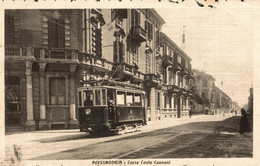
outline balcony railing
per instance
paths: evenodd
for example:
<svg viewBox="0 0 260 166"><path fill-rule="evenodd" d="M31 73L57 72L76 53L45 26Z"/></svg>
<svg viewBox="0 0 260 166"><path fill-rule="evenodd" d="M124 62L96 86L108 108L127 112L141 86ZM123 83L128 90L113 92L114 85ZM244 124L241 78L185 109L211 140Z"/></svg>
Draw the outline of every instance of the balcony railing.
<svg viewBox="0 0 260 166"><path fill-rule="evenodd" d="M138 71L134 70L134 74L132 80L132 82L141 83L144 79L144 74Z"/></svg>
<svg viewBox="0 0 260 166"><path fill-rule="evenodd" d="M164 108L162 109L164 113L169 112L177 112L177 108Z"/></svg>
<svg viewBox="0 0 260 166"><path fill-rule="evenodd" d="M173 61L174 62L172 57L171 57L167 55L163 55L163 58L162 63L165 67L173 65Z"/></svg>
<svg viewBox="0 0 260 166"><path fill-rule="evenodd" d="M173 65L173 69L178 70L176 71L181 71L182 70L182 66L179 62L175 61L174 61Z"/></svg>
<svg viewBox="0 0 260 166"><path fill-rule="evenodd" d="M23 45L5 45L5 56L10 57L26 57L27 55L27 51L28 49L32 49L32 47L28 47Z"/></svg>
<svg viewBox="0 0 260 166"><path fill-rule="evenodd" d="M107 71L111 71L113 66L113 63L102 58L99 58L91 54L84 53L80 53L79 56L79 62L81 62L85 63L89 66L95 71L99 71L103 72Z"/></svg>
<svg viewBox="0 0 260 166"><path fill-rule="evenodd" d="M93 68L102 70L107 71L111 71L112 68L114 64L113 63L102 58L95 57L94 55L83 52L79 52L77 49L57 48L46 48L33 46L19 45L15 44L13 45L6 45L5 48L5 56L8 58L18 58L16 59L22 58L26 58L30 57L35 58L36 61L44 61L50 63L59 61L67 63L83 63L93 67Z"/></svg>
<svg viewBox="0 0 260 166"><path fill-rule="evenodd" d="M139 25L140 26L135 26L131 28L131 35L132 39L138 42L139 43L141 43L147 40L147 32Z"/></svg>
<svg viewBox="0 0 260 166"><path fill-rule="evenodd" d="M78 50L74 49L60 48L46 48L31 46L21 45L16 44L12 45L5 45L5 56L8 58L17 58L15 59L32 57L34 58L38 61L46 60L61 61L59 60L68 61L77 61L78 59Z"/></svg>
<svg viewBox="0 0 260 166"><path fill-rule="evenodd" d="M78 58L78 50L74 49L60 48L46 48L34 47L34 57L38 60L66 60L71 61L76 60L77 62Z"/></svg>
<svg viewBox="0 0 260 166"><path fill-rule="evenodd" d="M169 94L171 94L179 92L179 87L175 85L166 85L167 90Z"/></svg>

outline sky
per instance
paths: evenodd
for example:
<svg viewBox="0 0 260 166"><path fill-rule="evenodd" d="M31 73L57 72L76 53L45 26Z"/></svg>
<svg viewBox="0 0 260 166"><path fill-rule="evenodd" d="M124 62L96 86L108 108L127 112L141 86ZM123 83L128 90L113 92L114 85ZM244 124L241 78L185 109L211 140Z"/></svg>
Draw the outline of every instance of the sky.
<svg viewBox="0 0 260 166"><path fill-rule="evenodd" d="M241 106L248 102L249 90L254 84L254 77L253 73L254 68L253 57L254 42L255 24L255 16L257 12L251 3L243 3L235 1L223 2L213 5L217 8L201 7L198 6L195 1L192 0L178 4L174 3L167 8L156 8L156 10L162 17L166 23L161 30L165 33L192 58L192 68L204 71L212 76L216 79L215 84ZM182 45L183 26L185 26L185 44Z"/></svg>

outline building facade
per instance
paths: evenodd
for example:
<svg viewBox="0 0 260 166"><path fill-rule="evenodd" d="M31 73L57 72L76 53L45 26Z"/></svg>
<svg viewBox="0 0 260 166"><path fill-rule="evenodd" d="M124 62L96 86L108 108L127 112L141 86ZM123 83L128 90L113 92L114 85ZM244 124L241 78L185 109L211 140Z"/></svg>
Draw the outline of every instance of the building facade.
<svg viewBox="0 0 260 166"><path fill-rule="evenodd" d="M214 87L215 91L216 101L215 107L216 105L216 113L230 113L232 110L232 99L224 92L219 88L216 86Z"/></svg>
<svg viewBox="0 0 260 166"><path fill-rule="evenodd" d="M5 10L5 111L6 127L19 126L23 127L27 130L35 130L66 128L78 128L77 109L80 102L77 98L76 89L86 83L92 84L98 80L107 79L118 81L143 89L145 93L146 120L159 120L163 118L187 116L190 108L190 99L192 94L189 88L192 77L190 59L174 42L161 32L164 21L158 13L153 9L84 9L80 10Z"/></svg>
<svg viewBox="0 0 260 166"><path fill-rule="evenodd" d="M196 89L198 93L202 98L202 102L203 108L205 114L214 114L215 112L215 106L216 100L215 91L214 86L215 88L215 79L211 75L204 73L206 72L195 70L195 69L193 70L196 87Z"/></svg>
<svg viewBox="0 0 260 166"><path fill-rule="evenodd" d="M163 33L161 33L161 44L162 50L161 48L162 54L161 52L162 57L160 58L162 63L162 67L161 69L163 85L162 87L163 95L163 109L162 113L164 118L178 118L186 116L189 116L189 112L191 108L191 104L192 92L190 88L193 77L191 69L191 58L167 36Z"/></svg>

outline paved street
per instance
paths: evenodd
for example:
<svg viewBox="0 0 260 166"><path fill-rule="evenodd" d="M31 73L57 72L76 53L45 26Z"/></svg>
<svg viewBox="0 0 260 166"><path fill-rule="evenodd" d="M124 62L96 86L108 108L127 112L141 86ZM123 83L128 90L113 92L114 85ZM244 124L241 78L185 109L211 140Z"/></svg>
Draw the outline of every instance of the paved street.
<svg viewBox="0 0 260 166"><path fill-rule="evenodd" d="M64 159L73 160L85 159L134 158L174 158L225 157L252 157L253 146L252 143L252 134L242 135L238 134L240 116L222 116L218 115L212 116L204 116L193 117L190 119L174 119L174 121L166 121L152 122L144 127L142 131L122 135L102 137L96 137L90 136L77 130L38 131L29 133L10 133L6 135L7 154L11 152L12 144L16 144L22 148L23 159L37 159L60 160Z"/></svg>

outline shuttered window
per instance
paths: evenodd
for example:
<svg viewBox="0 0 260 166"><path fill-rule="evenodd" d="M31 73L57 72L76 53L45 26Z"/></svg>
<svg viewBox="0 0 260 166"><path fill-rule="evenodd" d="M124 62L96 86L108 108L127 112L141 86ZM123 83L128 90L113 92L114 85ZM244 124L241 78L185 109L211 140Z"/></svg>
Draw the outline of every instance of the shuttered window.
<svg viewBox="0 0 260 166"><path fill-rule="evenodd" d="M8 44L14 44L14 17L12 16L5 15L5 43Z"/></svg>
<svg viewBox="0 0 260 166"><path fill-rule="evenodd" d="M132 9L131 12L131 23L132 27L135 27L140 25L140 14L136 9Z"/></svg>
<svg viewBox="0 0 260 166"><path fill-rule="evenodd" d="M49 47L58 48L65 48L65 24L64 20L60 19L51 19L53 20L48 20L48 45Z"/></svg>
<svg viewBox="0 0 260 166"><path fill-rule="evenodd" d="M145 23L145 31L146 29L148 39L151 40L153 39L153 24L146 20Z"/></svg>

